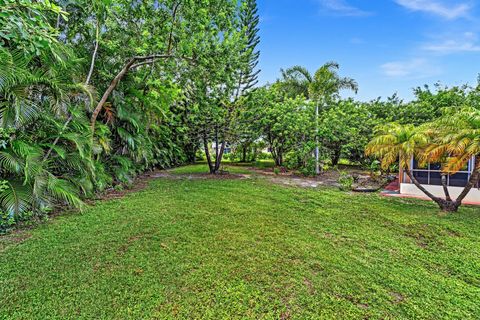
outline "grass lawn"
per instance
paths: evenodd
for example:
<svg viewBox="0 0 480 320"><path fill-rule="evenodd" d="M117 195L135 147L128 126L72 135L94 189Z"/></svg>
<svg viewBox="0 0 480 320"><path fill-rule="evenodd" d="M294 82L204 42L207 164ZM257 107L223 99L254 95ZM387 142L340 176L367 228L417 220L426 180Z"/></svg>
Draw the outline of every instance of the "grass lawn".
<svg viewBox="0 0 480 320"><path fill-rule="evenodd" d="M351 194L331 189L303 189L270 184L261 177L248 179L183 179L161 178L152 181L147 189L116 200L99 202L82 213L65 214L30 231L0 238L0 319L341 319L480 319L480 208L462 208L458 214L444 216L429 202L384 198L377 195ZM199 172L206 167L178 168L177 173ZM17 242L15 238L28 238Z"/></svg>

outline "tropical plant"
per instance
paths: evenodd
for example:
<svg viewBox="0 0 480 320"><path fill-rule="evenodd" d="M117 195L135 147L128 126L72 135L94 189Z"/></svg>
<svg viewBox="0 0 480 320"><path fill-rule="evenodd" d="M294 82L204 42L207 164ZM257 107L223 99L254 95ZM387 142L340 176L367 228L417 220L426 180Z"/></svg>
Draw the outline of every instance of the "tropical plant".
<svg viewBox="0 0 480 320"><path fill-rule="evenodd" d="M408 125L390 124L382 127L378 130L376 135L366 147L366 154L375 156L381 159L381 165L385 169L397 161L407 175L417 188L439 205L442 210L449 212L455 212L473 187L478 183L480 176L480 167L478 159L480 152L480 112L473 108L465 107L460 110L451 109L440 119L433 123L419 127ZM416 159L421 164L429 162L441 164L442 172L441 180L445 197L443 198L434 195L418 182L411 169L412 159ZM465 187L456 199L452 199L446 183L446 176L454 174L463 168L472 157L476 159L475 166Z"/></svg>
<svg viewBox="0 0 480 320"><path fill-rule="evenodd" d="M299 66L295 66L286 70L281 70L282 78L279 82L279 85L287 96L295 96L302 95L307 99L313 101L315 110L315 142L316 174L320 174L320 165L319 160L320 155L319 136L319 125L318 121L320 109L339 98L339 94L341 90L351 90L356 93L358 89L358 85L356 81L347 77L342 77L338 75L339 64L335 62L329 62L321 66L312 76L306 68Z"/></svg>
<svg viewBox="0 0 480 320"><path fill-rule="evenodd" d="M307 99L317 102L326 102L333 98L337 98L341 90L351 90L357 93L358 85L356 81L347 77L342 77L338 74L339 64L335 62L328 62L323 65L312 75L305 67L299 66L294 66L285 70L281 70L282 77L279 81L280 86L284 91L287 96L294 97L302 95Z"/></svg>
<svg viewBox="0 0 480 320"><path fill-rule="evenodd" d="M58 205L82 206L81 199L119 184L130 184L139 173L156 168L164 168L194 159L203 135L207 136L207 144L214 140L221 146L234 137L232 130L240 102L256 83L258 56L258 12L255 0L232 1L216 0L201 1L151 0L136 2L117 0L70 0L66 1L0 0L0 112L0 176L7 181L8 188L0 190L0 211L9 217L9 222L47 211ZM212 172L219 171L223 148L216 153Z"/></svg>
<svg viewBox="0 0 480 320"><path fill-rule="evenodd" d="M423 152L420 158L422 162L441 163L443 172L442 177L442 183L445 195L446 206L448 211L457 211L462 202L473 187L477 185L480 179L480 111L472 107L463 107L459 109L446 109L443 117L429 125L427 131L431 138L429 144ZM456 199L452 199L446 186L446 175L451 175L456 173L466 166L472 158L475 159L471 174L467 183L462 191Z"/></svg>

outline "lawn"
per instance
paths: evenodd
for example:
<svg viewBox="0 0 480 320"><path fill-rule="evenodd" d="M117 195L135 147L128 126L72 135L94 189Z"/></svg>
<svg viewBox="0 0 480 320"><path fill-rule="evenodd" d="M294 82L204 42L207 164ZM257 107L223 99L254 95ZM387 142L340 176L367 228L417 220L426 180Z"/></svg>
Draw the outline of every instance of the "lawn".
<svg viewBox="0 0 480 320"><path fill-rule="evenodd" d="M166 177L152 180L148 188L120 199L98 202L83 213L64 214L29 231L0 238L0 319L342 319L480 319L480 208L462 208L458 214L442 215L430 202L384 198L374 194L369 195L344 193L332 188L306 189L276 185L256 176L246 179L186 179ZM205 166L177 169L176 174L203 171Z"/></svg>

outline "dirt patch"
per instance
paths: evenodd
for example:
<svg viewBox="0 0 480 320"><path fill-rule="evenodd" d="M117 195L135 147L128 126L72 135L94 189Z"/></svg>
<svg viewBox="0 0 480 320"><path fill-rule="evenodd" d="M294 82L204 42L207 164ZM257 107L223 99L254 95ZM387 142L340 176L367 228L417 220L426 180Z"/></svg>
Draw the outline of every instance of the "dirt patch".
<svg viewBox="0 0 480 320"><path fill-rule="evenodd" d="M401 294L397 292L390 292L390 296L392 297L392 301L394 304L398 304L402 303L405 299L405 297Z"/></svg>
<svg viewBox="0 0 480 320"><path fill-rule="evenodd" d="M338 187L339 185L337 182L337 180L327 179L322 180L318 178L309 178L294 176L285 176L280 175L276 176L271 176L267 177L267 180L272 183L277 184L289 186L294 186L306 188L317 188L321 186L333 186Z"/></svg>
<svg viewBox="0 0 480 320"><path fill-rule="evenodd" d="M322 186L337 187L341 186L338 182L342 171L345 171L356 178L357 182L363 182L361 183L357 183L359 187L363 187L364 181L368 181L370 184L374 184L376 190L380 189L380 185L371 179L369 173L357 168L354 169L346 167L341 170L328 170L315 177L310 177L302 175L294 171L286 171L274 172L274 168L259 168L251 167L247 169L259 175L267 177L270 182L277 184L302 187L305 188L317 188Z"/></svg>
<svg viewBox="0 0 480 320"><path fill-rule="evenodd" d="M304 279L304 283L307 288L309 293L312 294L314 294L315 293L315 289L312 282L309 279L305 278Z"/></svg>

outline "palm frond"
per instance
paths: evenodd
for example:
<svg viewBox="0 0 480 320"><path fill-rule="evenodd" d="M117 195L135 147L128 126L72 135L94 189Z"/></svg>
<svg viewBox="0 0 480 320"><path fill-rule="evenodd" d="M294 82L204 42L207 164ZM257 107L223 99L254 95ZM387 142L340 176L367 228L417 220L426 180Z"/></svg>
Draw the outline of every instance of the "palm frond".
<svg viewBox="0 0 480 320"><path fill-rule="evenodd" d="M13 215L30 210L33 201L32 194L30 187L16 181L8 181L8 188L0 193L0 208L6 212L13 216Z"/></svg>

